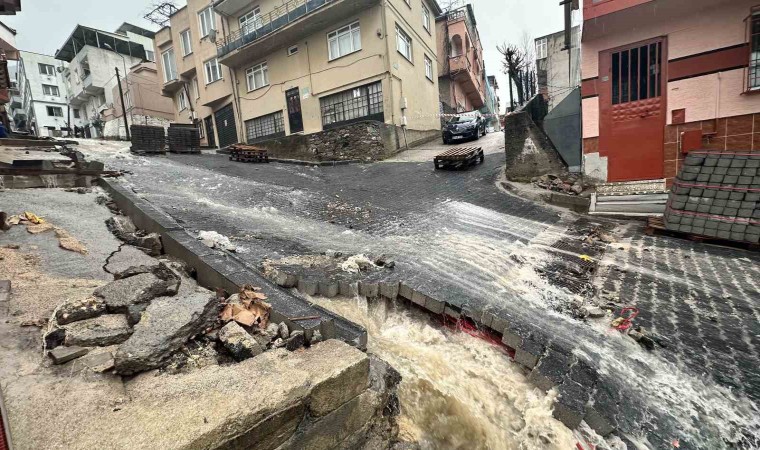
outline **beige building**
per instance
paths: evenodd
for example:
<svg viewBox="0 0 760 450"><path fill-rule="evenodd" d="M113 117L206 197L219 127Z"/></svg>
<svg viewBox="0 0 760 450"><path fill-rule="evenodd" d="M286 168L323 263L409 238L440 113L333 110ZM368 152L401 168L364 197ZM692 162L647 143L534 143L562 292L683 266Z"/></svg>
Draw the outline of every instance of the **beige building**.
<svg viewBox="0 0 760 450"><path fill-rule="evenodd" d="M214 129L219 137L207 143L223 146L231 142L230 134L234 130L238 141L251 142L297 133L312 133L362 120L376 120L414 130L433 130L438 128L438 89L435 18L441 11L436 2L429 0L293 0L284 3L280 0L263 0L259 3L241 0L222 0L215 3L213 11L208 9L208 2L189 0L187 7L171 17L171 28L157 32L156 46L163 62L160 75L176 70L177 79L165 78L164 92L175 97L176 110L183 106L182 92L187 91L199 101L191 103L204 122L205 134ZM178 112L178 120L187 121L190 114ZM171 68L173 55L177 69ZM185 56L189 45L193 53Z"/></svg>

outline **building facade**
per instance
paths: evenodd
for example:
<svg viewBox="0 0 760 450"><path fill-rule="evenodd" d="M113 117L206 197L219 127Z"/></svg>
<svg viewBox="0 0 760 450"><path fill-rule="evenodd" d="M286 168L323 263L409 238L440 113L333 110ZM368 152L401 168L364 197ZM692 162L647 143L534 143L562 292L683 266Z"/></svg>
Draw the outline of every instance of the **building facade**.
<svg viewBox="0 0 760 450"><path fill-rule="evenodd" d="M455 113L468 111L479 110L486 105L487 86L483 58L483 52L472 5L468 5L449 11L436 18L437 39L436 43L438 58L438 71L441 109L443 113Z"/></svg>
<svg viewBox="0 0 760 450"><path fill-rule="evenodd" d="M565 32L562 31L535 39L536 67L537 81L539 92L543 94L547 101L549 112L558 105L575 89L579 87L581 82L580 69L580 27L571 27L571 46L566 49Z"/></svg>
<svg viewBox="0 0 760 450"><path fill-rule="evenodd" d="M668 185L676 175L686 152L694 147L715 150L741 150L760 151L760 132L756 132L760 113L760 13L756 0L607 0L585 3L582 43L583 170L590 177L600 181L619 182L638 180L653 180ZM683 138L696 135L696 142Z"/></svg>
<svg viewBox="0 0 760 450"><path fill-rule="evenodd" d="M486 76L485 80L486 82L486 103L481 110L482 114L487 114L488 123L495 131L499 131L501 128L499 116L501 108L500 99L496 91L498 90L498 84L495 76Z"/></svg>
<svg viewBox="0 0 760 450"><path fill-rule="evenodd" d="M23 119L14 117L14 122L20 125L24 119L26 125L18 130L28 132L37 136L60 136L67 135L70 127L84 126L84 118L79 115L70 114L67 100L69 93L63 74L69 65L51 56L21 50L18 66L18 89L21 96L21 108L16 112L16 116L21 115Z"/></svg>
<svg viewBox="0 0 760 450"><path fill-rule="evenodd" d="M105 119L103 112L113 107L114 101L114 89L117 85L116 71L117 67L122 78L128 72L129 68L144 61L148 61L154 58L152 50L154 32L125 23L113 33L78 25L61 48L56 53L55 58L68 64L62 72L68 92L68 103L70 107L72 120L82 118L85 137L104 137ZM117 135L105 137L119 137Z"/></svg>
<svg viewBox="0 0 760 450"><path fill-rule="evenodd" d="M0 119L7 130L11 129L12 118L9 113L11 106L13 85L9 65L9 61L16 61L19 59L18 52L16 45L16 30L12 29L2 22L0 22ZM9 1L4 4L0 5L0 13L8 15L13 15L16 11L20 10L20 1Z"/></svg>

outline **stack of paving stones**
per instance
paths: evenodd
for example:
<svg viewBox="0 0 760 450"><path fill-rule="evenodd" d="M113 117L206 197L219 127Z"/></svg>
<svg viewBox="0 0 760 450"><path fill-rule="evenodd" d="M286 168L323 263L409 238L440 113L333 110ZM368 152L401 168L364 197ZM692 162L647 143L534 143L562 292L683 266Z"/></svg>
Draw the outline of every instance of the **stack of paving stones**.
<svg viewBox="0 0 760 450"><path fill-rule="evenodd" d="M141 125L131 125L130 130L132 147L131 150L137 153L165 153L166 139L164 127Z"/></svg>
<svg viewBox="0 0 760 450"><path fill-rule="evenodd" d="M169 151L172 153L200 153L200 139L199 130L191 124L170 124L168 131L168 137Z"/></svg>
<svg viewBox="0 0 760 450"><path fill-rule="evenodd" d="M760 155L747 152L723 153L693 152L687 156L671 190L665 215L665 226L669 230L714 238L757 244L760 240Z"/></svg>

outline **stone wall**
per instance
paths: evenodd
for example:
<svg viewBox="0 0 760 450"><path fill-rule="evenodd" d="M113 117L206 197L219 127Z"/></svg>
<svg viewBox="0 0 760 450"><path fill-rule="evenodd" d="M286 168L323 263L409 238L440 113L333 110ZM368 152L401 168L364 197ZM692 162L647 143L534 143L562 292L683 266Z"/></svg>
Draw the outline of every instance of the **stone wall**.
<svg viewBox="0 0 760 450"><path fill-rule="evenodd" d="M276 158L312 161L334 161L351 160L374 161L385 159L397 153L407 146L412 147L431 141L439 136L440 130L404 130L396 126L374 121L363 121L332 129L306 135L292 135L256 143L255 145L268 149L270 157Z"/></svg>
<svg viewBox="0 0 760 450"><path fill-rule="evenodd" d="M546 114L545 101L541 95L537 95L523 107L506 117L504 129L505 136L506 176L511 181L529 181L534 177L552 173L557 174L566 172L567 168L549 139L540 127L541 121Z"/></svg>

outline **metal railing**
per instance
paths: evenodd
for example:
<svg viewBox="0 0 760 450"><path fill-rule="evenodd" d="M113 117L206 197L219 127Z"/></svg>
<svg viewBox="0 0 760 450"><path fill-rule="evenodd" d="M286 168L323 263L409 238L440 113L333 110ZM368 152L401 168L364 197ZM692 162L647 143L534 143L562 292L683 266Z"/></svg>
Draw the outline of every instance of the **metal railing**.
<svg viewBox="0 0 760 450"><path fill-rule="evenodd" d="M223 39L217 42L217 55L221 57L233 51L251 43L280 29L322 7L340 0L290 0L266 14L257 17Z"/></svg>

